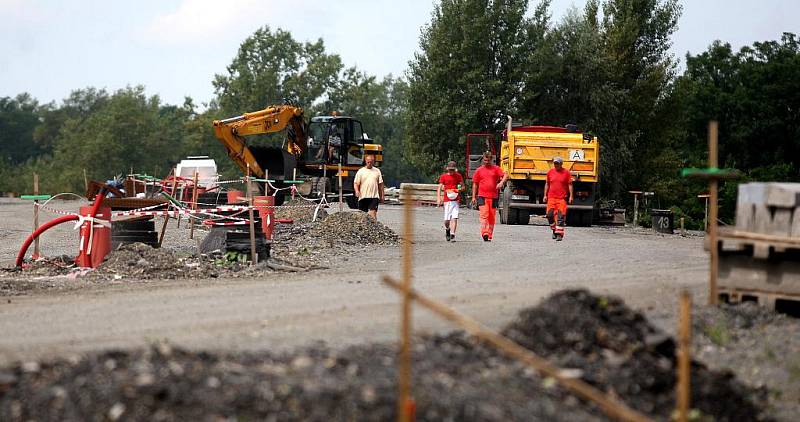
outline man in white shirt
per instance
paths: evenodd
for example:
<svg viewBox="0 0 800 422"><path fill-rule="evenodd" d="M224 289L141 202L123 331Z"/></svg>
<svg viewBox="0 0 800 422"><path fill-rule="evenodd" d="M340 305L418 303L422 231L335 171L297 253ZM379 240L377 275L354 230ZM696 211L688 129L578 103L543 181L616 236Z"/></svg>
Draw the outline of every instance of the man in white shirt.
<svg viewBox="0 0 800 422"><path fill-rule="evenodd" d="M354 188L356 197L359 199L358 206L361 211L366 212L372 217L377 219L377 211L379 203L382 203L384 199L384 186L381 171L373 165L375 160L374 154L365 156L365 166L358 170L354 179Z"/></svg>

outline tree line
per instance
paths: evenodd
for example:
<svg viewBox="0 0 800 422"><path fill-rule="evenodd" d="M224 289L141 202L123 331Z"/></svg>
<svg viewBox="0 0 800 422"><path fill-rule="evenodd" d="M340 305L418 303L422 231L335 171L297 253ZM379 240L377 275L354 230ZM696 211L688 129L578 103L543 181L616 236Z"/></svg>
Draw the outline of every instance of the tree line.
<svg viewBox="0 0 800 422"><path fill-rule="evenodd" d="M179 105L167 104L138 85L111 92L91 87L76 90L60 102L42 104L26 93L0 99L0 191L29 192L33 171L42 175L43 192L82 191L84 168L90 179L105 180L132 170L164 177L176 162L188 155L206 154L215 158L226 178L239 174L212 133L211 122L289 100L304 107L308 116L337 112L361 119L369 136L384 147L386 180L394 186L401 181L430 181L448 159L463 159L465 132L500 132L508 115L526 123L557 125L575 124L601 138L601 197L626 205L632 188L654 191L656 204L673 209L695 227L702 223L703 205L695 195L704 191L703 183L679 178L680 168L706 166L706 124L711 118L720 121L720 165L741 170L745 180L798 181L800 134L800 48L795 34L785 33L780 40L760 41L736 51L726 42L713 41L705 52L685 56L685 69L679 72L677 59L670 54L671 38L677 29L682 6L675 0L589 0L582 10L573 9L557 22L552 21L549 0L542 1L529 10L528 0L441 0L421 32L419 47L404 76L379 78L353 67L345 68L339 55L327 51L323 41L299 42L283 29L261 28L244 41L224 72L213 76L214 99L201 110L190 97ZM737 181L722 184L722 218L732 219Z"/></svg>

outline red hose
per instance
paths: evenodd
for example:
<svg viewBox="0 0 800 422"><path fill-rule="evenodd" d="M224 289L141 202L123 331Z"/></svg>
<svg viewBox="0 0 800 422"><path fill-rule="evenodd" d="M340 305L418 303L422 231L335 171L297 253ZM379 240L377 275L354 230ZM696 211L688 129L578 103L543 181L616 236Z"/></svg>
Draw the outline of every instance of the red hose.
<svg viewBox="0 0 800 422"><path fill-rule="evenodd" d="M44 224L32 233L24 242L17 256L15 264L16 267L21 267L27 250L32 242L42 233L53 226L69 221L77 220L81 217L77 215L68 215L59 217ZM104 186L96 196L91 212L89 217L94 218L106 195L106 190Z"/></svg>
<svg viewBox="0 0 800 422"><path fill-rule="evenodd" d="M23 262L24 257L31 243L42 233L52 227L65 222L79 219L79 215L65 215L52 220L42 225L27 238L23 244L17 256L15 264L16 267L21 267Z"/></svg>

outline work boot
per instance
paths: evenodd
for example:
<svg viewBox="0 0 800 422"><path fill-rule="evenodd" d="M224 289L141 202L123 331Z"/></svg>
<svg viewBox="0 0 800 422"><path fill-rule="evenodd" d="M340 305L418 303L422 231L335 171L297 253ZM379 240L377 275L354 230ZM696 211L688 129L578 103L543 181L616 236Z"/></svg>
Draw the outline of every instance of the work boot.
<svg viewBox="0 0 800 422"><path fill-rule="evenodd" d="M455 233L451 234L450 238L450 242L455 242L455 234L453 234Z"/></svg>
<svg viewBox="0 0 800 422"><path fill-rule="evenodd" d="M555 239L557 241L563 241L563 235L561 234L557 234L559 235L554 235L556 236Z"/></svg>
<svg viewBox="0 0 800 422"><path fill-rule="evenodd" d="M557 239L558 235L556 233L554 229L552 232L552 239Z"/></svg>
<svg viewBox="0 0 800 422"><path fill-rule="evenodd" d="M449 241L451 240L451 233L449 228L447 228L446 231L446 240Z"/></svg>
<svg viewBox="0 0 800 422"><path fill-rule="evenodd" d="M488 242L489 241L489 237L488 234L484 234L482 237L485 242Z"/></svg>

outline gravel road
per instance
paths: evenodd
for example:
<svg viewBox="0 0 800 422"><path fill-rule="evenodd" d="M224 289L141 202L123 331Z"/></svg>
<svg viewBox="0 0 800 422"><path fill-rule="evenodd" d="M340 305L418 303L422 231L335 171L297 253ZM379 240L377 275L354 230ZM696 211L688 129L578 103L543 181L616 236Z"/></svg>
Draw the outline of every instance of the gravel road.
<svg viewBox="0 0 800 422"><path fill-rule="evenodd" d="M272 273L262 278L169 281L131 284L93 285L66 291L38 291L29 295L3 298L0 308L0 364L17 360L46 358L106 348L144 346L155 340L167 340L180 347L217 351L285 350L322 340L332 347L396 339L398 328L399 297L378 281L383 274L400 276L399 246L371 246L332 265L330 269L294 274ZM660 316L669 325L679 289L690 287L697 303L703 303L707 262L699 237L664 236L649 231L620 228L569 228L564 242L553 242L544 221L535 219L530 226L498 226L493 243L479 241L477 211L463 210L457 243L445 243L440 221L441 209L424 207L415 209L414 287L497 329L514 317L519 309L533 305L553 291L569 287L586 287L596 292L618 294L632 306ZM30 224L30 203L4 198L0 204L0 264L10 266ZM41 240L44 255L74 254L76 233L66 225ZM422 309L414 312L414 327L417 333L441 333L452 327ZM401 207L382 206L378 219L401 234ZM172 237L186 233L171 229L166 244L185 249L186 242ZM76 209L76 202L63 202L53 205L62 209Z"/></svg>

